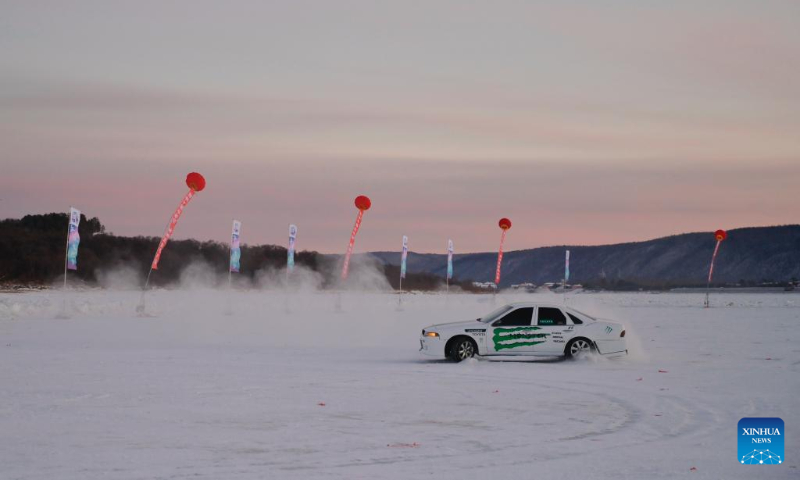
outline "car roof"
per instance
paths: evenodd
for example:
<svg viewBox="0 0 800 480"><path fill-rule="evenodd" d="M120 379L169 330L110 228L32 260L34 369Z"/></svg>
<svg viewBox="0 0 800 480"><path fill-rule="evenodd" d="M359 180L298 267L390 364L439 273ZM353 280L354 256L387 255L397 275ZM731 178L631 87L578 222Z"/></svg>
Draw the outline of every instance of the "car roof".
<svg viewBox="0 0 800 480"><path fill-rule="evenodd" d="M559 305L554 303L544 302L533 302L530 301L526 302L513 302L506 305L514 308L525 307L547 307L563 309L567 309L567 307L563 305Z"/></svg>

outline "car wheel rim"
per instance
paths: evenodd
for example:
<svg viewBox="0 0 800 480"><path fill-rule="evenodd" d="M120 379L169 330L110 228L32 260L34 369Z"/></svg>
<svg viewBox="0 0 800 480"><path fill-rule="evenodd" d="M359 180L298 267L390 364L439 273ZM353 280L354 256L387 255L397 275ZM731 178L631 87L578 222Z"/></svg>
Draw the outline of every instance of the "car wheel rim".
<svg viewBox="0 0 800 480"><path fill-rule="evenodd" d="M578 354L583 351L589 350L590 348L589 344L585 341L583 340L579 340L575 342L574 342L571 348L571 352L573 356L574 355Z"/></svg>
<svg viewBox="0 0 800 480"><path fill-rule="evenodd" d="M472 357L474 352L471 342L463 342L459 345L458 352L458 356L461 360Z"/></svg>

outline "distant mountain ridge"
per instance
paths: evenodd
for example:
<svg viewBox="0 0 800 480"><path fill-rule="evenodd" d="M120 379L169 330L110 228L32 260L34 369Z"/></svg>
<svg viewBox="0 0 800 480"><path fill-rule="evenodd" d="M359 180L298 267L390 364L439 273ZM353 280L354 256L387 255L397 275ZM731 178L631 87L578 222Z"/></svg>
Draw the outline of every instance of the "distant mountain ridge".
<svg viewBox="0 0 800 480"><path fill-rule="evenodd" d="M712 231L674 235L646 241L598 246L553 246L506 252L503 259L501 287L524 282L542 283L559 281L563 278L565 250L571 250L570 283L603 283L623 280L644 285L704 285L715 243ZM721 246L715 266L714 283L757 282L765 280L783 281L800 277L800 225L740 228L728 231L728 237ZM493 281L497 258L497 252L455 254L454 259L454 271L457 278L484 282ZM408 272L433 274L444 277L446 271L446 254L418 254L410 251L407 263ZM374 252L370 253L386 265L399 265L400 252Z"/></svg>

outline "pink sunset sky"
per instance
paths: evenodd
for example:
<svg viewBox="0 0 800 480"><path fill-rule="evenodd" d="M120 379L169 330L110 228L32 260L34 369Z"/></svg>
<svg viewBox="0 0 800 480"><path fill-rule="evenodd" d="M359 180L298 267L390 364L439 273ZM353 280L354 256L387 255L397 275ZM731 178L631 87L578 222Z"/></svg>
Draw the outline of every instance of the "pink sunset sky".
<svg viewBox="0 0 800 480"><path fill-rule="evenodd" d="M506 250L565 244L600 244L640 240L690 231L798 223L800 214L800 1L590 2L341 1L130 1L14 1L4 3L0 24L0 218L80 208L88 217L98 216L113 234L159 236L186 189L184 176L193 169L205 175L209 185L186 209L174 237L228 241L233 217L242 220L242 242L286 244L289 222L299 225L298 248L343 253L356 215L353 198L369 194L374 206L366 215L356 247L357 251L398 250L404 233L413 251L444 253L447 239L454 239L457 253L495 250L501 234L496 222L505 215L513 221Z"/></svg>

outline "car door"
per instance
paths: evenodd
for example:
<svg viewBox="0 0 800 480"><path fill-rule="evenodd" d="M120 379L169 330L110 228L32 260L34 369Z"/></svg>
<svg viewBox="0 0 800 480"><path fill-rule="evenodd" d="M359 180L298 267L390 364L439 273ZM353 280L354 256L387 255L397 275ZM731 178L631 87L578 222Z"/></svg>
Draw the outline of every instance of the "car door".
<svg viewBox="0 0 800 480"><path fill-rule="evenodd" d="M566 345L575 333L575 327L573 323L561 309L556 307L539 306L537 307L534 325L539 328L539 332L544 335L542 343L537 344L534 348L534 352L558 355L563 353Z"/></svg>
<svg viewBox="0 0 800 480"><path fill-rule="evenodd" d="M520 307L512 310L499 319L494 321L489 328L487 334L487 346L490 354L501 355L519 355L529 354L533 351L533 347L542 341L537 328L531 325L534 311L534 307Z"/></svg>

